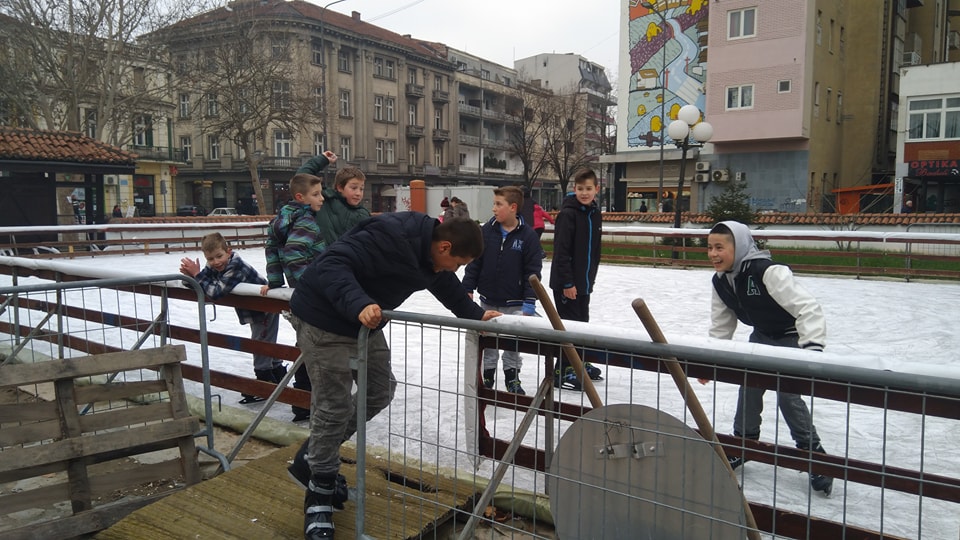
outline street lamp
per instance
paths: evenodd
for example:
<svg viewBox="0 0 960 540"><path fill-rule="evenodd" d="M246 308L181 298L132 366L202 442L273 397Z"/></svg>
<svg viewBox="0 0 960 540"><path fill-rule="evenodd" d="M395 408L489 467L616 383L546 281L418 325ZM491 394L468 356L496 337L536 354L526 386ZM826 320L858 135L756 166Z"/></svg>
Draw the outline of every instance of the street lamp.
<svg viewBox="0 0 960 540"><path fill-rule="evenodd" d="M662 64L660 72L661 80L660 107L660 118L661 122L660 131L661 136L659 154L659 179L657 195L657 210L661 210L664 178L664 141L663 134L665 119L665 89L667 81L666 76L666 41L661 48L662 54ZM655 10L652 2L641 2L641 6L656 14L660 18L663 23L663 32L666 32L668 24L663 14Z"/></svg>
<svg viewBox="0 0 960 540"><path fill-rule="evenodd" d="M324 146L323 151L329 150L328 130L327 126L329 114L328 113L327 75L327 57L325 51L324 27L323 18L326 10L331 6L346 0L335 0L321 7L318 23L320 38L320 50L322 61L323 98L322 109L322 133ZM324 180L324 186L330 186L327 180L329 167L325 167L323 172Z"/></svg>
<svg viewBox="0 0 960 540"><path fill-rule="evenodd" d="M688 104L680 108L677 115L678 119L670 123L667 129L668 134L682 151L678 187L674 203L675 207L674 228L679 229L681 225L681 206L680 201L683 189L687 154L688 149L701 147L710 140L713 134L713 126L705 121L700 121L701 112L696 106Z"/></svg>

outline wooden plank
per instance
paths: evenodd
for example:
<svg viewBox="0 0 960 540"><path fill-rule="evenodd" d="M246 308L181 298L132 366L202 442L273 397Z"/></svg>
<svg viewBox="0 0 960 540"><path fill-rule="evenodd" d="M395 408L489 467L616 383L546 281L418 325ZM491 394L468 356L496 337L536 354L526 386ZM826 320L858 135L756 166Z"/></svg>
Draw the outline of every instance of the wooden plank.
<svg viewBox="0 0 960 540"><path fill-rule="evenodd" d="M84 415L80 419L80 423L83 433L90 433L96 431L100 431L165 420L173 418L169 402L159 402L146 405L132 405L107 411Z"/></svg>
<svg viewBox="0 0 960 540"><path fill-rule="evenodd" d="M183 381L180 363L163 366L160 370L160 376L165 380L170 391L170 402L173 418L189 417L190 413L183 387ZM200 482L202 478L199 468L196 445L193 438L181 438L178 444L180 449L180 460L184 477L187 484L192 485Z"/></svg>
<svg viewBox="0 0 960 540"><path fill-rule="evenodd" d="M80 386L76 387L76 398L79 403L87 403L106 402L124 399L134 398L150 394L158 394L167 391L166 382L159 380L147 380L145 381L117 382Z"/></svg>
<svg viewBox="0 0 960 540"><path fill-rule="evenodd" d="M74 388L72 380L67 379L55 381L56 398L61 414L61 426L64 436L74 438L82 435L77 408L73 392ZM67 464L67 470L71 504L74 513L91 509L92 501L85 463L82 459L70 459Z"/></svg>
<svg viewBox="0 0 960 540"><path fill-rule="evenodd" d="M17 386L61 379L73 378L140 369L145 369L173 362L180 362L186 359L185 348L181 345L104 354L25 365L0 365L0 380L4 381L3 386Z"/></svg>
<svg viewBox="0 0 960 540"><path fill-rule="evenodd" d="M128 455L137 454L133 449L140 445L148 445L154 442L171 441L170 447L176 444L175 439L191 436L199 430L199 420L194 417L178 419L122 431L68 439L38 446L9 449L0 454L0 473L10 472L29 465L35 466L94 456L109 452L124 451Z"/></svg>
<svg viewBox="0 0 960 540"><path fill-rule="evenodd" d="M5 426L0 432L0 447L7 447L37 442L45 440L61 438L62 434L59 419L55 420L48 420L39 422L25 423L19 426Z"/></svg>
<svg viewBox="0 0 960 540"><path fill-rule="evenodd" d="M0 405L0 424L20 422L31 422L40 421L58 418L58 410L56 404L52 402L40 401L34 402L26 402L14 404Z"/></svg>

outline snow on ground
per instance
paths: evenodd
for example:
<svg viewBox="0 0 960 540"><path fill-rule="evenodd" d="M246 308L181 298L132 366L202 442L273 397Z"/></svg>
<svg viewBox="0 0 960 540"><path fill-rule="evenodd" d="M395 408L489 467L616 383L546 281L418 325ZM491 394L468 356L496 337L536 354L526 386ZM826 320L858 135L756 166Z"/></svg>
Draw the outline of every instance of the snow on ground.
<svg viewBox="0 0 960 540"><path fill-rule="evenodd" d="M859 280L843 277L798 276L799 281L822 302L828 323L828 342L825 357L852 357L874 359L878 368L901 368L908 371L957 373L960 332L956 331L960 284ZM393 323L391 330L394 372L401 384L391 409L369 423L368 442L414 458L469 470L461 401L457 395L463 380L463 339L453 332L423 331ZM750 462L739 473L749 499L910 538L957 538L960 522L957 505L925 499L921 508L918 498L837 480L832 497L808 496L806 474ZM927 473L960 478L960 437L948 421L873 409L818 399L813 404L816 424L826 450L897 467L922 468ZM629 303L635 298L644 298L670 343L701 339L708 333L711 271L601 265L591 304L591 326L636 331L639 339L648 339ZM694 426L671 379L651 373L610 368L598 389L603 403L632 402L659 408ZM72 260L72 265L116 273L159 274L176 273L182 253L163 255L114 256ZM717 432L729 432L738 394L736 385L711 384L694 387ZM767 393L762 440L790 444L788 429L777 413L773 395ZM249 356L211 348L211 369L253 376ZM214 321L212 307L207 307L208 330L247 336L248 328L239 326L232 308L217 307ZM510 439L522 415L512 411L487 412L491 429L499 438ZM442 315L451 315L427 292L414 294L399 310ZM513 469L505 482L543 493L544 476ZM178 325L197 327L198 315L194 304L173 302L170 317ZM539 360L527 356L522 373L525 388L531 395L543 373ZM262 250L236 250L243 259L262 271L266 267ZM524 440L525 444L544 444L542 425L538 422ZM279 343L294 344L296 338L290 325L281 321ZM289 408L281 404L269 413L272 418L290 420ZM239 397L233 392L221 391L224 404L234 405ZM750 330L741 326L734 339L745 343ZM477 473L487 477L495 464L486 461ZM188 345L190 361L199 362L195 347ZM200 385L192 384L187 390L200 396ZM549 278L549 262L545 260L544 282ZM9 284L8 276L0 276L0 283Z"/></svg>

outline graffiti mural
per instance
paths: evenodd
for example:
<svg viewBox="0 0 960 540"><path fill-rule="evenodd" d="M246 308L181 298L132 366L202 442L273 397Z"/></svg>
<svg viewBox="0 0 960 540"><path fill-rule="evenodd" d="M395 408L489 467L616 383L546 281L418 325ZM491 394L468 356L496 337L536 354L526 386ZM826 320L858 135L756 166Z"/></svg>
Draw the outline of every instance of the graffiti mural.
<svg viewBox="0 0 960 540"><path fill-rule="evenodd" d="M627 147L655 147L661 144L661 136L667 145L673 143L666 134L665 126L676 117L677 111L686 104L696 105L701 110L705 110L704 90L707 64L701 62L701 28L705 32L708 14L707 0L653 0L651 9L642 6L640 0L627 0L629 5L628 36L630 74L628 82L626 110Z"/></svg>

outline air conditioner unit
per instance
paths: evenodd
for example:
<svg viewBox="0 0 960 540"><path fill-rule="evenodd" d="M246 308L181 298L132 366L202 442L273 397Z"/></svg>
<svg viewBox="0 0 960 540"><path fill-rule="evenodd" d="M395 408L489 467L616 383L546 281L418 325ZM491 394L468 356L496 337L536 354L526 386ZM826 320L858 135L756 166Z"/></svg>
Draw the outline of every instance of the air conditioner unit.
<svg viewBox="0 0 960 540"><path fill-rule="evenodd" d="M960 32L956 31L951 31L948 35L947 42L949 50L955 50L960 49Z"/></svg>
<svg viewBox="0 0 960 540"><path fill-rule="evenodd" d="M741 182L746 181L746 173L744 172L736 172L735 175L735 179L737 182Z"/></svg>
<svg viewBox="0 0 960 540"><path fill-rule="evenodd" d="M717 169L712 172L711 175L712 180L716 182L725 182L729 181L729 170L725 169Z"/></svg>
<svg viewBox="0 0 960 540"><path fill-rule="evenodd" d="M705 171L709 171L710 169L710 162L706 161L699 161L697 162L696 163L696 171L704 172Z"/></svg>
<svg viewBox="0 0 960 540"><path fill-rule="evenodd" d="M117 176L113 175L106 175L104 178L104 185L115 185L119 182Z"/></svg>
<svg viewBox="0 0 960 540"><path fill-rule="evenodd" d="M903 55L903 60L901 65L906 66L919 65L921 62L921 58L919 52L904 52Z"/></svg>
<svg viewBox="0 0 960 540"><path fill-rule="evenodd" d="M709 172L697 172L694 178L695 182L700 183L704 183L709 182L711 177Z"/></svg>

